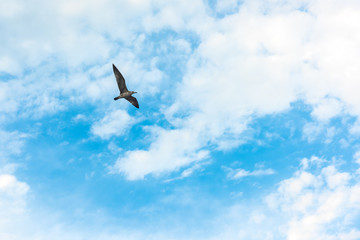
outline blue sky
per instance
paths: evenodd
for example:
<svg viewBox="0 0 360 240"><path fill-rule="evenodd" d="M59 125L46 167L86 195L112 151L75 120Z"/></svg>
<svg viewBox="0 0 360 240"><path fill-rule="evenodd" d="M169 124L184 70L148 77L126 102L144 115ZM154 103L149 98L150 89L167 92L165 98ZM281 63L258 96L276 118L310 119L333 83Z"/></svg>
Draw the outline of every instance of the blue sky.
<svg viewBox="0 0 360 240"><path fill-rule="evenodd" d="M356 1L325 0L257 0L189 1L135 0L75 1L65 0L47 1L2 0L0 6L0 163L0 239L88 239L173 240L186 239L283 239L294 240L317 239L360 239L360 83L359 79L360 3ZM128 89L136 91L140 109L135 108L125 100L113 101L118 91L111 64L116 65L127 80Z"/></svg>

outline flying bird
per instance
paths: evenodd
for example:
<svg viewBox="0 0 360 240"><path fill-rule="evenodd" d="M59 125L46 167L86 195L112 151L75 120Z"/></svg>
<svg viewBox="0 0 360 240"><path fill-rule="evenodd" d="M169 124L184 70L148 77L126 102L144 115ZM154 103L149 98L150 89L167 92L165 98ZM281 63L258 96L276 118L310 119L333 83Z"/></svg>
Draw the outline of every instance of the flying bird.
<svg viewBox="0 0 360 240"><path fill-rule="evenodd" d="M115 75L119 90L120 90L120 95L114 98L115 101L121 98L125 98L127 100L133 105L137 108L139 108L139 105L137 99L131 95L138 92L130 91L128 90L126 86L124 77L122 75L113 63L113 70Z"/></svg>

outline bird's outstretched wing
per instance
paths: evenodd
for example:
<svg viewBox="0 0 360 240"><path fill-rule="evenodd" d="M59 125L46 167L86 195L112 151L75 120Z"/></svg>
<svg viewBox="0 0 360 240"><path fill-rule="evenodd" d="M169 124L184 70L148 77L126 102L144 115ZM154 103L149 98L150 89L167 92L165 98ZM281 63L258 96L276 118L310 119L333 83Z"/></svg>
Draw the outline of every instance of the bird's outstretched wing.
<svg viewBox="0 0 360 240"><path fill-rule="evenodd" d="M130 97L125 97L125 99L129 101L129 102L137 108L139 108L139 106L138 102L136 98L132 96L128 96Z"/></svg>
<svg viewBox="0 0 360 240"><path fill-rule="evenodd" d="M120 72L113 63L113 70L115 75L119 90L120 90L120 93L127 92L128 90L125 83L125 79L124 78Z"/></svg>

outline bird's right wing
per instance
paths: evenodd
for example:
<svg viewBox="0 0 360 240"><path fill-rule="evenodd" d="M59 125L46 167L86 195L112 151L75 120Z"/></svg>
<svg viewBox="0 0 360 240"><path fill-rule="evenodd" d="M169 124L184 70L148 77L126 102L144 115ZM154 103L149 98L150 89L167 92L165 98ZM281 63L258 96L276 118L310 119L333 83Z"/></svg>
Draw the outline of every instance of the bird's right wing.
<svg viewBox="0 0 360 240"><path fill-rule="evenodd" d="M120 93L127 92L128 90L125 83L125 79L124 78L120 72L113 63L113 70L115 75L119 90L120 90Z"/></svg>
<svg viewBox="0 0 360 240"><path fill-rule="evenodd" d="M139 108L139 106L138 102L136 98L132 96L128 96L130 97L125 97L125 99L129 101L129 102L137 108Z"/></svg>

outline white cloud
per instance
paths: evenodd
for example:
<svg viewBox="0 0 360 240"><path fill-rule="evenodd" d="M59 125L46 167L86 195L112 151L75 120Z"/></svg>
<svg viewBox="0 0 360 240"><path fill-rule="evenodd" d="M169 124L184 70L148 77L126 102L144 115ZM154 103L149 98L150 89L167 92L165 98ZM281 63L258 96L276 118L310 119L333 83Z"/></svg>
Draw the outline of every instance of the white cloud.
<svg viewBox="0 0 360 240"><path fill-rule="evenodd" d="M223 0L221 1L217 1L216 4L216 10L219 12L233 12L235 8L236 11L237 10L237 6L241 3L240 2L239 0Z"/></svg>
<svg viewBox="0 0 360 240"><path fill-rule="evenodd" d="M326 98L327 99L323 99L317 104L312 112L312 116L316 118L317 120L322 121L327 121L331 119L331 118L340 114L342 109L341 103L340 101L336 99Z"/></svg>
<svg viewBox="0 0 360 240"><path fill-rule="evenodd" d="M320 167L327 162L325 159L317 157L318 156L311 156L311 158L303 158L301 161L301 165L304 170L306 170L313 166Z"/></svg>
<svg viewBox="0 0 360 240"><path fill-rule="evenodd" d="M222 213L215 217L213 237L206 239L225 239L229 240L242 239L270 239L305 240L318 239L322 240L329 239L358 239L360 231L358 220L360 216L360 185L358 177L351 172L341 172L327 160L314 156L305 160L313 163L312 167L306 168L301 163L298 169L293 175L275 184L276 187L272 193L264 195L257 195L252 198L243 198L230 207L222 209Z"/></svg>
<svg viewBox="0 0 360 240"><path fill-rule="evenodd" d="M312 142L316 140L320 134L324 131L324 124L316 122L309 122L305 124L303 128L303 137L307 139L308 142Z"/></svg>
<svg viewBox="0 0 360 240"><path fill-rule="evenodd" d="M187 168L181 172L180 176L168 179L163 182L171 182L177 180L183 179L188 177L192 175L193 175L193 173L197 171L201 171L203 165L206 165L210 163L210 161L208 162L204 162L204 161L200 163L197 163L193 165L192 166Z"/></svg>
<svg viewBox="0 0 360 240"><path fill-rule="evenodd" d="M157 48L145 41L152 33L168 30L176 32L180 38L189 33L193 34L199 44L194 52L187 41L176 39L163 43L186 53L188 60L182 82L163 90L175 100L171 106L160 106L172 126L160 131L154 130L153 141L147 149L138 149L121 156L114 167L116 171L135 178L142 178L147 174L158 174L175 170L208 157L209 149L228 150L237 147L248 139L244 132L251 120L269 114L275 114L290 108L290 103L299 99L313 106L312 116L319 121L325 122L341 114L360 116L359 95L359 71L358 61L360 54L357 47L360 37L359 2L332 0L330 5L323 0L304 1L241 1L218 1L216 8L226 11L239 4L239 10L220 19L213 17L204 1L178 1L174 2L160 1L79 1L29 2L17 0L12 3L1 3L9 7L9 13L0 13L2 19L0 27L5 37L0 39L0 69L16 77L0 84L0 111L28 117L39 117L66 109L69 103L89 103L109 109L103 105L110 93L117 92L111 69L105 70L110 60L121 65L127 79L131 79L132 88L148 96L158 93L164 74L156 67L157 57L149 57L144 61L141 54L150 48ZM169 143L163 139L174 139L174 135L184 147ZM108 121L109 132L100 136L107 139L115 131ZM329 127L327 142L331 142L336 131ZM132 163L143 162L140 170ZM167 147L174 150L173 154L168 152ZM190 144L185 143L191 135ZM58 69L67 69L62 74ZM36 4L41 4L42 8L37 8ZM154 158L155 152L159 157Z"/></svg>
<svg viewBox="0 0 360 240"><path fill-rule="evenodd" d="M26 202L28 193L30 189L29 185L26 183L18 180L13 174L20 164L11 163L11 157L18 156L23 153L23 148L26 139L31 137L27 134L16 131L9 132L9 131L0 130L0 210L1 214L0 219L0 239L12 239L12 235L10 233L15 228L19 229L19 226L23 226L21 223L26 211Z"/></svg>
<svg viewBox="0 0 360 240"><path fill-rule="evenodd" d="M19 181L15 176L7 174L0 174L0 209L1 213L0 220L0 239L13 239L17 232L22 231L20 228L26 209L26 201L27 195L30 189L28 185L24 182Z"/></svg>
<svg viewBox="0 0 360 240"><path fill-rule="evenodd" d="M78 121L82 121L86 120L87 117L83 114L77 114L73 119L73 121L78 122Z"/></svg>
<svg viewBox="0 0 360 240"><path fill-rule="evenodd" d="M167 47L186 54L187 63L181 84L171 85L171 89L164 89L175 100L171 106L162 106L163 114L172 126L168 129L154 130L152 137L153 141L147 149L137 149L120 156L113 170L135 179L150 174L157 174L176 170L208 157L210 149L227 150L234 148L247 141L248 137L244 133L252 119L269 114L275 114L290 108L290 103L299 99L313 106L312 116L319 121L325 122L341 114L360 116L358 85L359 68L356 60L360 55L356 47L360 39L358 19L360 7L356 1L344 2L333 0L331 6L322 0L311 1L243 1L240 6L238 1L218 1L216 7L225 11L239 5L239 10L219 20L210 14L204 1L180 1L176 2L156 1L149 2L137 1L81 1L59 1L43 4L41 10L24 1L16 1L12 16L0 25L7 37L0 40L3 47L0 51L0 64L8 73L16 75L16 79L1 83L0 94L0 111L38 117L64 110L71 103L81 103L88 102L99 106L108 100L110 93L118 93L112 73L106 66L109 59L119 65L127 79L131 79L131 88L148 96L158 93L164 74L156 66L158 60L155 56L142 61L141 53L154 47L146 41L150 34L165 29L177 32L180 37L163 43ZM113 121L113 116L93 124L92 133L104 139L124 134L123 130L127 128L130 120L126 117L119 122ZM199 44L194 51L181 34L190 32L195 35ZM337 131L329 127L327 141L331 142ZM309 135L317 132L313 125L308 128ZM32 18L31 25L23 24L27 18ZM60 68L67 69L66 73L60 73L55 70ZM23 72L29 69L37 69L27 75ZM123 9L120 15L115 9ZM305 7L306 11L298 9Z"/></svg>
<svg viewBox="0 0 360 240"><path fill-rule="evenodd" d="M103 139L108 139L112 136L120 136L124 134L135 124L139 121L138 119L131 116L125 111L123 110L116 110L112 112L111 112L105 116L104 117L104 118L97 122L93 124L92 128L91 126L91 131L94 135L99 137Z"/></svg>
<svg viewBox="0 0 360 240"><path fill-rule="evenodd" d="M149 45L138 40L143 30L141 16L152 14L153 5L145 2L133 1L79 1L75 3L65 0L61 0L45 3L38 1L30 3L20 0L10 2L1 2L0 18L3 17L0 26L1 31L5 37L0 39L0 71L11 75L9 80L0 83L0 111L8 113L7 121L15 115L38 118L48 114L52 114L66 109L74 103L77 104L85 102L99 106L105 101L114 98L108 95L116 92L116 85L111 67L111 62L122 65L126 76L134 80L130 86L145 95L155 93L163 75L155 65L147 62L153 60L149 57L144 60L141 54ZM120 15L116 9L122 9ZM41 5L41 9L34 6Z"/></svg>
<svg viewBox="0 0 360 240"><path fill-rule="evenodd" d="M227 150L238 146L248 139L243 135L251 119L270 114L276 114L290 108L290 103L299 99L314 107L313 117L323 122L342 114L360 116L359 95L354 89L358 89L357 77L360 71L356 60L360 55L355 49L358 42L360 23L348 20L347 13L355 20L360 12L360 5L352 1L345 3L334 0L331 6L321 0L315 1L247 1L243 2L238 11L221 19L215 19L201 11L182 12L182 6L176 14L164 25L164 18L174 10L168 4L149 20L148 24L158 21L151 29L171 26L174 30L185 29L196 33L200 40L200 44L190 57L182 83L177 85L174 103L168 108L164 108L164 114L175 129L163 129L156 137L147 150L130 151L117 161L115 168L126 175L141 178L148 174L175 170L200 159L188 156L201 150L213 147L219 150ZM191 133L191 148L180 147L174 153L168 154L169 143L162 140L171 138L176 131L178 142L183 143ZM317 125L309 126L307 130L309 141L313 140L317 130ZM330 143L336 133L336 129L328 128L326 141ZM136 170L140 160L142 170ZM201 21L192 21L200 17ZM155 152L158 157L153 159ZM305 6L305 10L300 9Z"/></svg>
<svg viewBox="0 0 360 240"><path fill-rule="evenodd" d="M360 135L360 122L358 118L357 121L353 124L354 125L350 127L349 132L349 133L353 135L358 136Z"/></svg>
<svg viewBox="0 0 360 240"><path fill-rule="evenodd" d="M199 42L198 48L192 51L186 41L173 40L168 43L190 55L182 82L164 90L174 95L174 102L170 107L162 106L164 115L171 125L169 128L150 127L152 141L147 149L138 149L124 153L112 168L113 172L124 174L129 179L141 179L150 174L156 175L189 167L181 173L185 177L195 170L197 162L209 158L210 150L227 150L238 146L249 138L243 135L252 119L270 114L275 114L289 109L291 102L300 99L313 106L312 116L321 122L325 122L341 114L349 114L356 117L360 116L359 74L360 6L358 1L323 0L305 1L244 1L237 12L218 20L208 15L204 1L88 1L31 1L0 2L0 28L4 37L0 39L0 70L16 77L0 83L0 111L6 114L7 121L11 120L11 113L38 117L66 109L69 102L77 104L85 102L100 105L109 97L110 92L117 90L111 69L107 70L109 59L120 64L133 89L149 95L158 93L163 73L156 67L157 57L141 61L140 53L150 47L144 40L144 35L166 29L183 33L195 34ZM317 174L312 173L306 166L292 177L281 182L277 190L269 199L277 213L289 216L284 220L287 239L356 239L360 233L350 225L359 210L359 184L355 182L350 173L340 172L333 166L326 166ZM132 125L134 119L123 110L111 112L92 126L92 133L104 139L124 134ZM28 185L11 175L2 174L0 178L2 195L16 203L23 200L29 191ZM0 132L0 153L20 154L26 136L18 132ZM56 236L60 239L80 239L84 234L77 232L70 234L67 227L55 226L43 235L35 233L26 236L30 239L46 239L50 236ZM226 230L221 235L228 239L254 239L244 227L238 231L240 224L228 234ZM271 173L271 169L250 171L241 169L237 177L252 176ZM251 221L256 224L265 223L264 214L259 211L251 214ZM277 229L264 227L263 239L275 239ZM12 236L6 235L2 238L25 239L15 229ZM226 1L220 9L227 10L234 5L235 1ZM126 238L144 239L144 235L127 234ZM118 239L123 236L109 236L104 233L103 239ZM328 137L332 139L335 130L329 127ZM311 158L306 164L317 162L316 158ZM308 131L312 132L318 125L312 125ZM298 9L303 5L307 7L306 12ZM147 238L162 239L155 234L149 237ZM21 204L10 207L21 210ZM339 229L339 233L331 233L331 229ZM88 238L99 239L89 233ZM66 69L65 73L58 72L58 69Z"/></svg>
<svg viewBox="0 0 360 240"><path fill-rule="evenodd" d="M13 0L15 1L2 1L0 4L0 18L9 19L17 17L20 13L21 14L23 10L24 12L24 8L21 2L22 1Z"/></svg>
<svg viewBox="0 0 360 240"><path fill-rule="evenodd" d="M304 239L340 239L339 236L348 236L350 240L352 236L356 236L358 231L354 222L360 211L360 186L358 182L353 183L349 180L354 180L350 174L346 172L339 172L334 166L330 165L321 169L321 173L317 175L305 170L297 171L294 176L281 182L276 192L268 197L268 202L272 208L279 209L286 218L284 222L286 238L291 240ZM334 233L333 229L338 229Z"/></svg>
<svg viewBox="0 0 360 240"><path fill-rule="evenodd" d="M253 171L249 171L244 169L231 169L229 174L228 175L229 178L234 179L238 179L250 176L262 176L271 175L275 174L275 171L272 169L258 169Z"/></svg>
<svg viewBox="0 0 360 240"><path fill-rule="evenodd" d="M295 240L300 239L304 240L317 239L342 239L349 240L358 238L360 230L356 223L360 213L360 185L357 178L349 172L341 172L327 161L315 156L306 160L313 163L315 168L304 168L303 162L292 176L279 182L275 190L262 201L262 195L251 198L241 198L234 206L222 205L214 200L213 204L220 210L211 217L206 216L205 230L200 227L194 232L189 231L181 235L162 229L149 229L146 225L141 228L124 228L104 226L102 220L95 222L96 227L89 230L88 223L85 227L82 223L71 221L71 226L66 220L62 219L55 213L49 213L43 212L39 215L32 212L28 213L21 211L16 215L12 215L5 221L0 221L0 236L12 239L36 239L45 239L51 234L57 239L77 239L81 238L92 239L158 239L224 239L228 240L243 239L282 239ZM5 194L13 199L17 199L17 209L23 205L29 190L28 184L18 181L13 175L0 175L0 194ZM173 195L164 197L161 201L174 203L174 201L191 206L196 206L204 204L200 199L194 199L188 191L180 191ZM28 227L16 228L20 222ZM101 213L96 212L96 219L102 218ZM46 214L46 224L42 219L45 217L41 214ZM320 161L323 165L316 165Z"/></svg>
<svg viewBox="0 0 360 240"><path fill-rule="evenodd" d="M171 29L177 31L188 29L190 25L192 27L199 23L201 28L205 22L200 22L205 19L212 21L206 14L206 6L203 1L191 1L191 5L189 1L177 1L175 2L159 1L156 0L152 2L153 8L156 12L155 14L148 14L142 19L145 30L149 32L156 31L160 29Z"/></svg>
<svg viewBox="0 0 360 240"><path fill-rule="evenodd" d="M176 129L171 131L160 129L156 133L157 141L153 143L148 151L140 150L136 150L128 152L124 156L119 158L112 169L113 173L117 172L125 174L128 179L132 180L144 178L148 173L159 174L165 172L169 172L187 165L193 162L205 159L208 155L208 151L199 149L198 136L194 133L195 129L179 130Z"/></svg>
<svg viewBox="0 0 360 240"><path fill-rule="evenodd" d="M10 156L22 154L22 149L25 143L25 140L30 137L28 134L23 133L16 131L9 132L0 129L0 168L3 168L3 170L8 169L13 169L14 167L9 161Z"/></svg>
<svg viewBox="0 0 360 240"><path fill-rule="evenodd" d="M360 164L360 151L357 151L354 155L353 157L356 163Z"/></svg>
<svg viewBox="0 0 360 240"><path fill-rule="evenodd" d="M11 199L24 196L28 192L29 188L29 187L26 183L18 181L13 175L5 174L1 175L0 176L0 191L2 196L1 198L2 200L6 198L7 197L11 198ZM7 195L6 196L6 197L3 196Z"/></svg>

